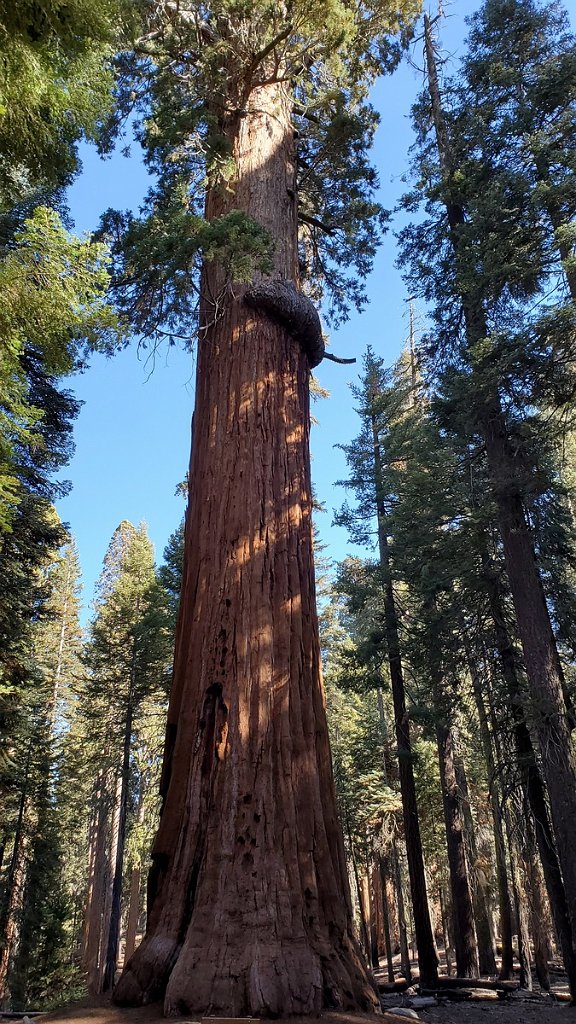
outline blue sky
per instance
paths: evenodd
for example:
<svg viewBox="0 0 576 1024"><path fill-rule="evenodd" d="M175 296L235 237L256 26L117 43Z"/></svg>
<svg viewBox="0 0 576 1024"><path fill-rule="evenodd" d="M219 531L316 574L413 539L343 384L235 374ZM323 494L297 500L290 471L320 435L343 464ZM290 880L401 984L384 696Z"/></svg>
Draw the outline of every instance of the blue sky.
<svg viewBox="0 0 576 1024"><path fill-rule="evenodd" d="M169 535L176 529L184 510L184 500L174 492L187 471L194 388L193 356L174 348L158 353L154 364L134 345L109 360L95 356L88 371L69 382L83 406L75 427L76 453L66 473L73 486L70 494L58 503L59 513L70 527L78 545L83 576L86 617L94 588L111 535L122 519L146 523L159 560ZM321 385L330 391L330 399L315 402L313 412L318 422L312 436L313 478L317 498L328 511L316 519L327 556L339 560L352 550L343 529L331 526L333 511L345 499L345 492L333 485L347 474L343 455L335 445L348 443L359 430L349 383L358 381L362 355L368 344L390 364L399 354L408 331L407 293L395 265L395 241L390 229L379 252L368 286L369 306L362 315L355 315L330 338L333 352L358 359L356 366L341 366L325 361L315 371ZM391 210L404 190L402 177L406 172L411 141L410 106L422 85L422 75L405 61L393 76L379 81L371 99L382 117L372 157L380 176L380 201ZM78 233L93 230L105 208L137 209L149 183L135 144L130 159L118 154L103 162L91 147L82 148L83 170L69 192L70 211ZM446 56L457 53L465 31L464 17L478 6L474 0L460 0L446 6L442 32ZM422 45L417 43L411 52L414 63L422 66Z"/></svg>

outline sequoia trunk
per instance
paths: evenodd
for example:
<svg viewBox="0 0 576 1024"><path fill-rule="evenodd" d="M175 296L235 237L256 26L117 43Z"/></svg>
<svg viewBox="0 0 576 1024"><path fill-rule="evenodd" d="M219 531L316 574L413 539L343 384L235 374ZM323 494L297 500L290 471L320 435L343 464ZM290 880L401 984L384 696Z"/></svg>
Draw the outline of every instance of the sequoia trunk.
<svg viewBox="0 0 576 1024"><path fill-rule="evenodd" d="M222 272L207 266L204 273L183 584L163 774L164 807L152 854L147 935L127 965L114 995L119 1003L143 1003L165 995L165 1012L244 1016L319 1012L324 1006L373 1009L377 998L354 937L344 849L337 818L320 667L313 567L309 457L308 361L296 340L274 320L247 309L240 288L224 293ZM273 278L295 281L297 273L294 135L284 86L276 84L254 89L246 106L227 127L237 170L236 182L207 196L208 219L239 208L269 230L276 244Z"/></svg>

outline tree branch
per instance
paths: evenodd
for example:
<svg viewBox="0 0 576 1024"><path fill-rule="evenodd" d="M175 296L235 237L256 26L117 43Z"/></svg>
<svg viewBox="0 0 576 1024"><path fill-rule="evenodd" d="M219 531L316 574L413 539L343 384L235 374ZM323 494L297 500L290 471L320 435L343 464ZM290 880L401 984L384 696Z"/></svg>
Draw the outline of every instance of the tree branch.
<svg viewBox="0 0 576 1024"><path fill-rule="evenodd" d="M301 211L298 211L298 218L302 222L322 230L326 234L331 235L335 233L336 227L326 224L314 217L306 214Z"/></svg>
<svg viewBox="0 0 576 1024"><path fill-rule="evenodd" d="M353 364L357 362L356 358L344 358L338 357L326 351L324 353L324 358L339 364Z"/></svg>
<svg viewBox="0 0 576 1024"><path fill-rule="evenodd" d="M276 47L280 43L284 41L293 31L293 25L289 24L268 44L264 48L254 55L250 65L249 74L252 75L257 68Z"/></svg>

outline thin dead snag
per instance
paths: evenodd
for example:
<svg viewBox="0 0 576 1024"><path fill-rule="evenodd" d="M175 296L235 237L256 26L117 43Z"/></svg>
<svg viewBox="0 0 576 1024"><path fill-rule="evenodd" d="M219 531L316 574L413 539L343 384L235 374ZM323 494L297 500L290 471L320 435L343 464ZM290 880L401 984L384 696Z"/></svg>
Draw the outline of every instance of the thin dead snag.
<svg viewBox="0 0 576 1024"><path fill-rule="evenodd" d="M375 1008L376 995L353 934L345 858L337 817L321 678L312 553L307 356L285 328L268 315L250 309L238 295L218 322L208 325L199 342L190 501L187 518L183 588L167 734L163 784L165 800L149 880L148 933L127 966L114 994L120 1004L144 1003L164 996L166 1014L277 1015L317 1012L324 1007ZM284 87L276 85L253 90L248 114L228 127L239 171L234 191L209 194L206 215L216 217L233 207L244 210L269 229L277 241L274 280L297 280L293 137ZM218 294L218 278L207 282L206 294Z"/></svg>

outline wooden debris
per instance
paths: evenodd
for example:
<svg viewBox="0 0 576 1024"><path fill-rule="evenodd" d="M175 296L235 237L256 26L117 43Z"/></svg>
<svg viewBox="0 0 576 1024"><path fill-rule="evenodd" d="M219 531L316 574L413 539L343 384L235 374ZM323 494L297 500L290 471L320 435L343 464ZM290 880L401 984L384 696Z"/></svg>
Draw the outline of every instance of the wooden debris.
<svg viewBox="0 0 576 1024"><path fill-rule="evenodd" d="M519 988L519 981L500 980L492 981L485 979L467 978L449 977L440 975L435 984L434 988L453 989L463 988L472 989L482 989L496 991L507 991L512 992Z"/></svg>
<svg viewBox="0 0 576 1024"><path fill-rule="evenodd" d="M406 991L410 987L410 983L404 979L396 981L394 983L379 981L376 975L376 981L378 989L381 993L387 994L401 993Z"/></svg>
<svg viewBox="0 0 576 1024"><path fill-rule="evenodd" d="M201 1018L201 1024L260 1024L259 1018L247 1017L227 1017L205 1016Z"/></svg>

